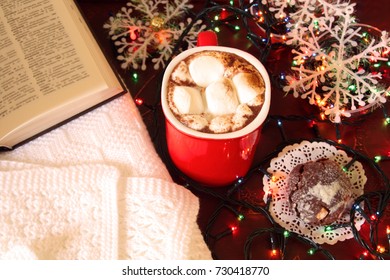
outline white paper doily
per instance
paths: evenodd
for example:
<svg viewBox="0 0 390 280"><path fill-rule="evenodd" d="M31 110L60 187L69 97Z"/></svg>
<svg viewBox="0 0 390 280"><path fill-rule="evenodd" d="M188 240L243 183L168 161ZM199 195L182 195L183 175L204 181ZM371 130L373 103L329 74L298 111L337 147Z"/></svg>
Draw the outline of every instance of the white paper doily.
<svg viewBox="0 0 390 280"><path fill-rule="evenodd" d="M289 196L289 191L287 183L287 179L289 174L294 167L300 164L325 158L332 160L339 164L341 168L351 162L351 158L343 151L325 142L315 142L303 141L303 142L286 147L279 153L277 157L271 160L270 166L266 171L273 176L263 176L263 182L265 195L263 199L266 203L269 194L273 195L269 210L271 215L278 224L288 230L307 237L319 244L327 243L332 244L354 237L350 227L339 228L329 231L325 231L326 226L313 225L303 222L290 207ZM351 207L354 200L364 192L364 186L367 180L362 164L356 160L345 172L353 185ZM357 213L355 219L355 226L358 231L364 222L363 217ZM350 221L349 212L334 223L336 224L344 224Z"/></svg>

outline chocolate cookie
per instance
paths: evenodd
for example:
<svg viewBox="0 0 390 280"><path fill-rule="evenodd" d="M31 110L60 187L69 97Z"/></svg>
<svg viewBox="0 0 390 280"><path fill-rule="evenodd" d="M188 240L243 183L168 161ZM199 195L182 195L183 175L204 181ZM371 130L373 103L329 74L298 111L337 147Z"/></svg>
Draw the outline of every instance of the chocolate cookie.
<svg viewBox="0 0 390 280"><path fill-rule="evenodd" d="M351 201L352 193L352 187L349 179L337 163L331 160L326 159L322 159L315 162L313 161L298 165L290 172L287 184L290 191L290 200L292 209L296 212L298 217L307 223L318 225L330 224L338 219L347 211Z"/></svg>

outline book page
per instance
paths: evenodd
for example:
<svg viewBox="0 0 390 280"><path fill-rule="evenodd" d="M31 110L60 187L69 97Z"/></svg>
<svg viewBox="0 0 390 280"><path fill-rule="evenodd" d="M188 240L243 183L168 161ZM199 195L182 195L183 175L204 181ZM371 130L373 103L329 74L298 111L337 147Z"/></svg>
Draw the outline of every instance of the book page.
<svg viewBox="0 0 390 280"><path fill-rule="evenodd" d="M120 86L112 76L101 73L99 69L109 68L109 65L99 66L94 58L99 55L92 41L84 42L84 38L91 39L89 34L85 35L85 27L81 25L80 14L70 15L70 11L76 12L73 1L67 0L1 0L0 7L0 136L17 127L32 121L43 110L50 111L70 103L77 99L92 103L81 105L82 108L70 108L70 114L75 114L93 105L93 96L101 91L100 102L107 97L103 91L112 86L117 91ZM80 93L86 94L83 98Z"/></svg>
<svg viewBox="0 0 390 280"><path fill-rule="evenodd" d="M0 40L5 43L0 46L1 57L2 57L0 74L2 78L1 83L5 86L0 108L2 118L11 112L18 109L24 105L36 100L45 95L52 94L70 84L86 78L89 75L75 50L68 34L55 12L53 4L49 1L45 0L34 1L28 0L2 0L0 4L5 18L9 26L9 31L20 48L19 53L14 47L11 40L7 35L4 23L0 27Z"/></svg>
<svg viewBox="0 0 390 280"><path fill-rule="evenodd" d="M33 86L29 80L30 78L23 61L17 56L17 52L13 45L13 42L6 31L4 23L0 21L0 90L1 94L0 105L0 119L6 116L11 112L19 107L23 104L28 103L37 99L36 90L35 86Z"/></svg>

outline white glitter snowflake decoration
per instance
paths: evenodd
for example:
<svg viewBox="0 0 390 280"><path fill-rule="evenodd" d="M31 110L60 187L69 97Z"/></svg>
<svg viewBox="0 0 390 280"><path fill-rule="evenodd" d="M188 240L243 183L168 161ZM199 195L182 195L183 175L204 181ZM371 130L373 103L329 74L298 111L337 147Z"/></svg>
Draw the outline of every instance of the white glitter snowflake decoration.
<svg viewBox="0 0 390 280"><path fill-rule="evenodd" d="M281 18L290 17L294 23L299 26L307 24L314 20L319 16L327 18L340 15L339 13L348 12L348 7L352 8L354 4L350 5L347 1L343 0L262 0L262 4L269 6L269 10L273 13L276 18Z"/></svg>
<svg viewBox="0 0 390 280"><path fill-rule="evenodd" d="M294 11L289 14L291 19L288 27L290 30L288 36L291 40L300 35L299 33L303 33L307 32L307 26L311 25L314 27L313 34L318 35L322 26L329 23L329 21L333 21L347 17L349 17L353 22L354 18L352 16L355 4L350 4L343 0L296 0L290 1L289 0L280 2L294 2ZM282 12L279 9L278 12ZM289 42L293 44L293 41Z"/></svg>
<svg viewBox="0 0 390 280"><path fill-rule="evenodd" d="M390 40L387 32L378 31L375 35L374 29L368 26L356 24L351 11L351 6L341 8L333 7L334 13L330 16L325 15L318 17L306 27L300 27L300 31L290 34L291 38L287 43L297 45L292 51L294 55L293 74L286 77L288 84L284 87L284 91L293 93L295 97L307 98L311 104L319 106L332 122L341 123L342 117L350 117L352 112L371 104L380 104L386 102L387 89L378 83L382 76L379 71L373 71L371 65L380 61L387 61L390 50Z"/></svg>
<svg viewBox="0 0 390 280"><path fill-rule="evenodd" d="M262 7L258 8L261 10L252 9L252 13L258 18L260 25L265 21L263 14L270 14L273 18L273 27L272 31L277 33L272 35L284 39L289 38L291 43L295 43L290 40L294 38L300 33L305 33L307 30L307 26L313 23L316 28L315 32L318 33L319 25L318 18L325 18L329 19L333 18L337 18L347 13L352 14L355 4L350 4L345 0L261 0ZM265 9L269 11L263 11L262 9ZM255 0L251 0L254 4Z"/></svg>
<svg viewBox="0 0 390 280"><path fill-rule="evenodd" d="M187 0L164 0L142 1L132 0L114 16L110 17L104 28L109 29L109 34L115 42L119 55L117 58L122 62L121 66L125 69L131 67L135 69L141 68L144 71L147 67L147 60L151 58L155 70L165 66L165 62L169 59L178 40L182 33L192 21L191 17L186 17L186 11L194 6ZM183 39L189 49L196 45L197 34L205 28L200 21L197 21L192 28Z"/></svg>

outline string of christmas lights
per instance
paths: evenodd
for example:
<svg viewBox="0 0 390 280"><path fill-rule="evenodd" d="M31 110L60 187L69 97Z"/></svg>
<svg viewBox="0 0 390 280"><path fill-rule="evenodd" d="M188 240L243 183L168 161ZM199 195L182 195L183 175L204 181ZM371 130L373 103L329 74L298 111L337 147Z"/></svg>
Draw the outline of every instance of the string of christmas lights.
<svg viewBox="0 0 390 280"><path fill-rule="evenodd" d="M381 182L381 186L378 191L367 192L355 201L350 214L351 222L347 224L328 225L325 230L330 231L340 227L351 228L357 245L361 247L361 253L355 257L359 259L390 259L390 225L386 224L388 220L388 211L390 195L390 184L388 178L379 165L390 159L390 152L386 155L378 155L371 159L343 144L340 131L340 126L348 126L359 125L359 123L343 120L334 126L336 141L330 140L322 137L318 128L319 124L331 122L322 115L317 116L273 115L269 116L264 125L263 132L268 126L276 127L280 134L281 140L277 148L264 157L245 177L239 179L226 189L226 193L222 193L216 190L201 185L181 173L170 160L165 144L164 121L160 110L159 101L147 102L143 96L144 85L134 98L136 104L147 109L145 114L152 113L154 121L154 129L155 133L152 138L160 155L175 179L191 191L209 196L219 201L213 213L209 216L204 231L204 237L212 252L215 259L219 259L218 253L214 249L220 241L226 238L231 238L240 233L240 228L247 222L246 213L250 212L260 216L266 221L264 227L255 227L248 235L244 243L243 253L246 260L255 257L254 250L256 242L260 240L268 244L268 259L284 259L290 257L289 244L296 241L306 248L307 257L335 259L331 251L303 236L280 227L273 219L269 212L272 195L268 195L265 203L258 201L254 202L243 198L242 193L247 190L249 181L255 176L274 176L266 171L266 167L273 158L287 145L299 142L304 139L289 139L285 128L292 123L300 122L313 132L313 137L308 141L323 141L345 151L352 156L353 160L344 166L345 171L356 160L364 162ZM258 58L265 62L272 48L281 46L284 42L285 38L281 41L272 40L273 33L280 28L281 21L287 23L289 20L288 16L275 20L269 6L261 1L240 1L226 1L225 5L212 1L205 1L204 8L197 14L193 16L193 21L186 26L172 51L172 57L181 49L183 40L197 21L202 20L208 27L216 32L221 32L226 27L243 34L259 51ZM362 236L362 230L358 231L354 226L355 212L363 216L369 232L368 236ZM273 75L273 86L279 86L281 81L286 81L286 74ZM389 125L390 119L385 107L383 107L384 123ZM134 71L131 78L135 84L138 80L138 73ZM261 35L257 28L260 24L264 31ZM224 226L220 223L225 221L228 216L230 221ZM251 20L257 24L254 29ZM155 94L159 94L161 89L157 89Z"/></svg>
<svg viewBox="0 0 390 280"><path fill-rule="evenodd" d="M301 142L303 139L293 140L283 139L280 147L267 156L244 177L239 179L228 188L226 196L213 189L202 186L183 175L171 162L169 166L176 178L181 178L185 186L194 192L201 192L216 198L221 201L210 217L204 232L206 242L212 249L219 240L235 234L240 230L240 225L245 222L244 212L249 210L266 218L269 227L255 228L246 239L244 249L245 258L250 260L251 256L252 245L255 239L264 238L269 239L270 247L268 257L283 259L288 249L287 240L297 240L304 246L308 246L307 255L317 257L321 255L328 259L335 259L331 252L308 238L280 227L272 218L268 212L269 200L265 204L259 205L237 198L237 193L245 189L247 181L253 176L260 174L272 176L265 171L264 167L273 158L287 145ZM382 189L378 191L367 192L355 201L350 214L351 222L346 224L333 224L325 227L325 231L331 231L341 227L351 228L357 244L361 246L362 252L357 258L366 258L386 259L390 257L389 248L390 226L381 224L382 219L387 218L384 213L389 205L390 193L390 181L374 159L369 158L345 145L326 139L315 137L309 141L323 141L347 152L352 156L352 160L343 167L346 172L354 161L360 161L368 165L381 180L383 185ZM370 237L367 241L354 226L355 212L359 213L364 217ZM231 222L226 229L213 234L219 216L226 217L226 211L232 214ZM298 116L286 117L282 120L271 115L269 119L285 125L298 119L307 122L307 118ZM378 242L378 235L386 236L387 244ZM165 153L164 159L169 163L169 155ZM268 196L270 200L272 196ZM364 204L364 207L359 206ZM265 234L272 233L272 235Z"/></svg>
<svg viewBox="0 0 390 280"><path fill-rule="evenodd" d="M227 26L238 32L246 34L246 38L259 50L258 58L264 62L267 58L272 48L279 43L272 43L271 37L274 34L270 32L278 22L273 19L269 19L263 20L265 25L269 24L264 36L259 34L259 30L254 27L248 21L258 22L256 15L253 15L253 7L261 7L262 14L273 14L267 10L267 6L260 1L250 1L250 3L241 0L239 1L229 1L229 5L221 5L212 1L206 1L204 9L196 15L193 15L194 19L186 26L172 51L172 56L179 52L182 47L183 41L194 26L196 22L203 21L211 29L220 32L222 26ZM382 59L388 60L384 65L379 58L371 58L372 62L368 63L367 60L363 60L358 72L367 73L366 77L373 77L382 74L383 77L388 79L390 64L388 57L389 52L382 48ZM318 99L316 104L321 111L319 115L321 119L325 120L327 116L326 110L333 110L333 103L340 102L331 98L325 102L325 99ZM292 69L297 69L302 66L306 69L314 69L319 67L316 57L311 60L305 59L298 63L296 59L292 61ZM367 31L362 33L362 39L358 48L367 47L378 38L379 35L373 35ZM291 86L291 76L281 73L276 79L281 83L274 83L284 89ZM355 84L353 79L352 81L348 81L349 85L347 90L353 94L357 94L359 84ZM368 106L364 111L361 107L357 110L363 114L370 114L376 106L380 106L380 103L374 103L378 105L372 106ZM384 123L387 126L390 122L390 118L384 105L383 107ZM322 85L332 84L333 80L326 74L327 79L321 82ZM326 54L331 53L333 50L328 43L328 49L322 52ZM384 94L384 98L388 98L390 92L388 89ZM340 119L335 123L343 124L346 119ZM336 125L336 133L339 141L343 141L338 137L339 129ZM138 103L147 105L142 99L138 99ZM374 32L379 33L377 29L371 28ZM356 81L363 79L357 76ZM137 73L133 73L133 78L137 76ZM353 57L359 57L354 52ZM340 69L340 76L343 72ZM318 88L317 81L315 87ZM241 19L241 25L238 19ZM242 30L240 26L244 27Z"/></svg>

